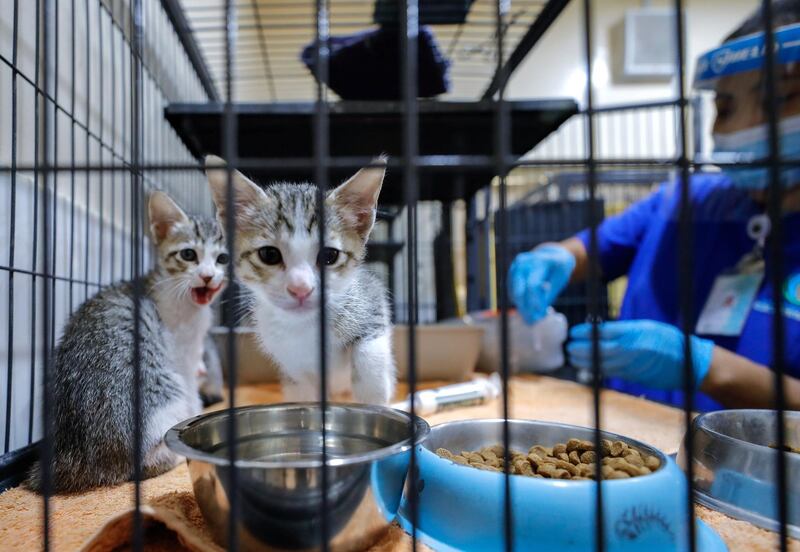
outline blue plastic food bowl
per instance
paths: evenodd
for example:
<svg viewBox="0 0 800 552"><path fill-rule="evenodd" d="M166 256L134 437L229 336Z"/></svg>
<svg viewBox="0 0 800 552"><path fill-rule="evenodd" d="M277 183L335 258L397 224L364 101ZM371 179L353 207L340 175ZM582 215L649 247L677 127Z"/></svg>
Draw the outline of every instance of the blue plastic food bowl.
<svg viewBox="0 0 800 552"><path fill-rule="evenodd" d="M434 451L442 447L457 453L502 443L503 420L469 420L442 424L433 428L427 440L417 447L417 478L409 477L399 509L400 524L409 532L411 527L411 492L417 495L417 534L421 540L435 549L445 551L505 551L504 522L505 475L463 466L437 456ZM672 459L650 446L619 435L603 432L603 438L623 441L661 459L661 467L651 475L603 482L603 519L607 551L688 551L687 510L687 490L685 476ZM573 481L511 476L510 481L514 549L561 552L595 550L596 483L592 481ZM549 446L574 438L593 440L593 429L547 422L511 420L509 424L511 449L526 451L534 444ZM698 520L697 525L698 550L704 552L726 551L726 547L717 534Z"/></svg>

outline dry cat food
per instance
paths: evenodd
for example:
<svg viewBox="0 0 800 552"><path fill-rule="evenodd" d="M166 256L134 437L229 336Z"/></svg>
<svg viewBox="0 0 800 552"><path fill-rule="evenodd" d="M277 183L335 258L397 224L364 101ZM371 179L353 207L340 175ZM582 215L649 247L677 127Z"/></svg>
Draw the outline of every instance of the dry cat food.
<svg viewBox="0 0 800 552"><path fill-rule="evenodd" d="M566 444L560 442L552 447L533 445L526 454L512 450L510 455L511 465L509 470L512 474L543 478L581 480L595 479L596 471L596 456L594 442L577 439L569 439ZM605 439L600 442L603 450L601 471L603 479L621 479L650 474L660 467L660 460L655 456L648 455L621 441L612 441ZM496 445L473 452L463 451L457 455L444 448L437 449L436 454L441 457L463 465L489 471L504 472L504 450L502 446Z"/></svg>
<svg viewBox="0 0 800 552"><path fill-rule="evenodd" d="M800 454L800 448L795 447L788 445L784 445L781 447L776 444L770 444L768 445L770 448L777 449L781 449L781 448L786 452L794 453L796 454Z"/></svg>

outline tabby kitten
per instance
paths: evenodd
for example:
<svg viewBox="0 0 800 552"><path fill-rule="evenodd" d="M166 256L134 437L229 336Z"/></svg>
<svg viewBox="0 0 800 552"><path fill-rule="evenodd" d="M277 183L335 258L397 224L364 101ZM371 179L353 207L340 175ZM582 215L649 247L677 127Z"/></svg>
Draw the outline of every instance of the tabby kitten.
<svg viewBox="0 0 800 552"><path fill-rule="evenodd" d="M209 155L206 159L206 170L221 226L224 230L229 215L235 218L235 259L237 274L252 296L252 316L262 349L280 365L284 401L311 401L320 399L319 337L320 265L326 266L326 313L329 330L328 345L328 397L351 392L356 401L384 405L392 398L396 379L391 347L390 316L386 291L380 280L363 266L367 240L374 223L377 203L385 171L385 159L376 160L373 167L365 168L328 194L325 200L325 247L319 248L316 203L317 188L313 185L280 183L262 189L237 171L232 172L234 214L228 213L226 201L227 172L221 159Z"/></svg>
<svg viewBox="0 0 800 552"><path fill-rule="evenodd" d="M203 342L212 321L210 305L223 287L228 259L222 235L215 220L187 216L164 192L154 192L148 201L151 235L157 248L157 266L142 278L140 309L141 404L143 471L144 477L152 477L172 468L180 458L165 447L162 436L174 424L201 412L199 379L206 371L203 361ZM75 492L103 485L113 485L131 479L133 472L134 420L133 404L134 296L133 282L122 282L104 289L85 302L70 318L55 354L53 371L54 419L53 483L55 492ZM41 486L41 470L38 464L33 469L27 482L29 487L39 490Z"/></svg>

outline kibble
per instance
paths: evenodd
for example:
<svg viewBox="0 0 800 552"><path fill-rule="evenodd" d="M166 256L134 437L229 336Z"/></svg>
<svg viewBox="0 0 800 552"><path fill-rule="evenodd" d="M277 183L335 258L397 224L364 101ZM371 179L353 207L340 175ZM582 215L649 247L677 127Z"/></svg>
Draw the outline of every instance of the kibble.
<svg viewBox="0 0 800 552"><path fill-rule="evenodd" d="M624 460L630 464L639 467L643 467L644 463L641 457L638 452L634 454L630 452L628 455L624 456Z"/></svg>
<svg viewBox="0 0 800 552"><path fill-rule="evenodd" d="M478 463L482 464L486 462L483 457L479 454L474 452L470 452L462 451L461 456L467 459L471 463Z"/></svg>
<svg viewBox="0 0 800 552"><path fill-rule="evenodd" d="M791 446L789 445L778 446L777 444L771 444L767 445L771 448L776 449L781 449L787 452L798 454L800 454L800 448Z"/></svg>
<svg viewBox="0 0 800 552"><path fill-rule="evenodd" d="M552 456L553 452L553 448L547 448L540 445L533 445L529 450L529 454L536 454L542 457Z"/></svg>
<svg viewBox="0 0 800 552"><path fill-rule="evenodd" d="M656 470L660 467L660 462L658 458L654 456L650 456L646 458L645 459L645 466L651 470L651 471L655 471Z"/></svg>
<svg viewBox="0 0 800 552"><path fill-rule="evenodd" d="M597 456L594 445L590 440L570 439L565 443L558 443L550 447L535 445L529 448L527 454L511 450L509 456L509 470L511 474L542 478L573 480L590 480L596 478L596 462ZM657 457L646 454L622 441L612 441L605 439L601 441L602 461L601 471L603 479L623 479L650 474L660 468L660 462ZM462 465L493 472L504 472L505 460L505 451L501 445L495 445L475 451L462 451L459 455L443 448L436 449L436 455Z"/></svg>

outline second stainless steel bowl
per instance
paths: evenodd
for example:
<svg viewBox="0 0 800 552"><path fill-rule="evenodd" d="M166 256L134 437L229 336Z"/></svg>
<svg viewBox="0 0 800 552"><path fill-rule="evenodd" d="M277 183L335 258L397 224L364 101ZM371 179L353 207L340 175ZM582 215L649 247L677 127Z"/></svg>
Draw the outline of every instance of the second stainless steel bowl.
<svg viewBox="0 0 800 552"><path fill-rule="evenodd" d="M711 411L695 418L691 429L694 438L693 471L697 500L704 505L770 530L778 530L778 517L776 428L776 412L772 410L744 410ZM786 453L786 494L788 502L788 532L795 538L800 538L800 453ZM786 444L796 449L800 447L800 412L787 412L785 416ZM678 459L683 463L685 455L678 453Z"/></svg>
<svg viewBox="0 0 800 552"><path fill-rule="evenodd" d="M237 502L239 507L238 530L241 547L247 551L312 550L321 549L322 500L322 410L317 403L298 403L235 408L236 425L235 448L238 469ZM326 411L326 446L328 457L327 527L330 551L364 550L380 537L395 517L407 473L411 446L412 418L406 413L383 407L360 405L330 405ZM222 545L227 541L231 496L228 427L228 412L222 411L197 417L177 425L168 432L165 439L169 448L187 459L196 498L214 538ZM414 422L418 444L428 435L429 425L418 417Z"/></svg>

